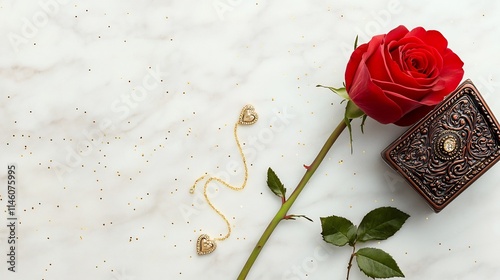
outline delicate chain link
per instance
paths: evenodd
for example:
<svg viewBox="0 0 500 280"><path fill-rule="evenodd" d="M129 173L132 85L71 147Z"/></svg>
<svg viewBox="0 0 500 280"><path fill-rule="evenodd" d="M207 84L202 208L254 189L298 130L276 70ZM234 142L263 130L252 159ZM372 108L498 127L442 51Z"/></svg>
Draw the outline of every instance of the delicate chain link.
<svg viewBox="0 0 500 280"><path fill-rule="evenodd" d="M228 238L231 234L231 226L228 219L226 217L221 211L216 208L210 200L207 194L207 189L210 182L214 181L218 182L223 185L232 190L239 191L243 190L245 188L248 178L248 169L246 160L238 137L237 130L239 123L237 122L234 126L233 132L239 152L243 162L244 170L244 181L240 187L236 187L231 185L218 177L210 176L206 174L198 178L190 189L190 193L193 194L198 183L208 177L208 178L205 182L203 189L203 194L209 206L223 219L226 224L227 228L227 232L223 237L213 238L217 241L222 241Z"/></svg>

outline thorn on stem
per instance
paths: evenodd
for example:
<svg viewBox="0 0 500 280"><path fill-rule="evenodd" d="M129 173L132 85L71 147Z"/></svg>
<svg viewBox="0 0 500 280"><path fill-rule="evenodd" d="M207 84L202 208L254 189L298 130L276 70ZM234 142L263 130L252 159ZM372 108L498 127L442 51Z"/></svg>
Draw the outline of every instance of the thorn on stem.
<svg viewBox="0 0 500 280"><path fill-rule="evenodd" d="M311 166L309 165L303 164L303 167L307 170L309 170Z"/></svg>
<svg viewBox="0 0 500 280"><path fill-rule="evenodd" d="M303 218L311 222L313 222L313 220L308 217L304 215L297 215L291 214L293 215L286 215L282 218L285 220L296 220L296 218Z"/></svg>

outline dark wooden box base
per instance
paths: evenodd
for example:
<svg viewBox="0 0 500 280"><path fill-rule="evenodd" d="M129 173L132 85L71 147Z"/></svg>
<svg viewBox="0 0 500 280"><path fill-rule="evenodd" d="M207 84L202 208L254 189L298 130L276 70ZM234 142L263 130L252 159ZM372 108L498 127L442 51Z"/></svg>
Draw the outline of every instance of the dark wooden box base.
<svg viewBox="0 0 500 280"><path fill-rule="evenodd" d="M500 159L500 134L498 122L472 82L468 80L462 84L431 112L408 130L382 152L383 159L406 179L409 183L427 202L436 212L440 211L468 187Z"/></svg>

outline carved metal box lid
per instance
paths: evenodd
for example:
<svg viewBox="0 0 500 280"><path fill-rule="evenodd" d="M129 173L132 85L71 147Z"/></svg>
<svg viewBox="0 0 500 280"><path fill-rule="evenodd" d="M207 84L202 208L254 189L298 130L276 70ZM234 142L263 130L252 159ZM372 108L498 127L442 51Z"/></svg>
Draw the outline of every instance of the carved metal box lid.
<svg viewBox="0 0 500 280"><path fill-rule="evenodd" d="M387 163L404 177L416 191L424 197L435 212L439 212L500 159L500 134L498 122L472 82L468 79L421 120L413 126L382 152L382 156Z"/></svg>

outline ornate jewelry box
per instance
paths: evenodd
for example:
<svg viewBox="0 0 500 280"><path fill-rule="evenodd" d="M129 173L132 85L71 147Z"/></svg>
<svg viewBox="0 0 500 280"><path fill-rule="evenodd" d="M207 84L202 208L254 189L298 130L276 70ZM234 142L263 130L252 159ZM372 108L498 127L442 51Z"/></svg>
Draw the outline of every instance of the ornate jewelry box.
<svg viewBox="0 0 500 280"><path fill-rule="evenodd" d="M428 114L421 120L415 124L382 152L383 159L393 168L403 176L406 180L427 202L436 212L440 211L467 188L500 159L500 134L498 122L472 82L467 80L448 96Z"/></svg>

